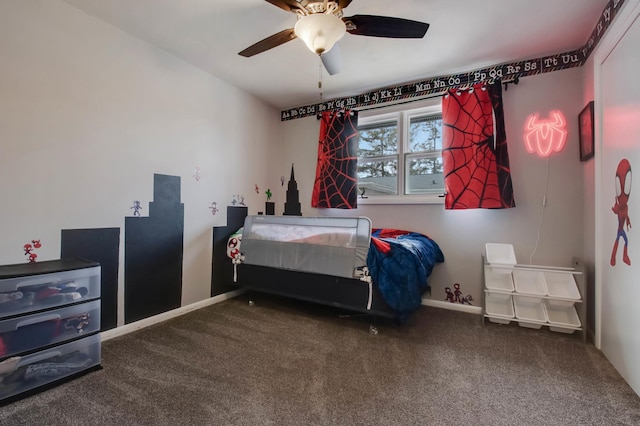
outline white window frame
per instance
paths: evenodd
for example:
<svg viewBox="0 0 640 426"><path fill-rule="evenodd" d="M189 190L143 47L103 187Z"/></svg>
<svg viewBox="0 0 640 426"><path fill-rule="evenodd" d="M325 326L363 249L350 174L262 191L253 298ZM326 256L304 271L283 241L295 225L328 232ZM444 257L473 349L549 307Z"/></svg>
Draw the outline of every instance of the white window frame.
<svg viewBox="0 0 640 426"><path fill-rule="evenodd" d="M442 113L441 97L437 97L426 100L414 102L410 104L397 105L376 109L359 111L358 127L386 123L393 121L398 122L398 133L399 137L397 158L398 166L397 172L398 178L397 188L399 193L395 195L369 195L365 193L365 198L358 196L358 205L393 204L444 204L444 187L441 193L427 194L405 194L405 187L406 181L405 168L407 157L413 155L408 153L409 137L409 125L411 118L424 115L433 115Z"/></svg>

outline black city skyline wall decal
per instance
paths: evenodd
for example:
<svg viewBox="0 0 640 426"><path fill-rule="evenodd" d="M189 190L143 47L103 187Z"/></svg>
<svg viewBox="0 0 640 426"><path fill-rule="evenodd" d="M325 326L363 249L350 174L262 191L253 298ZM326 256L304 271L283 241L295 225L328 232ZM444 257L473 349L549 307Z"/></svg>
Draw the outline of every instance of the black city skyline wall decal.
<svg viewBox="0 0 640 426"><path fill-rule="evenodd" d="M230 267L230 260L227 255L227 243L230 235L235 232L244 225L244 221L249 209L245 206L227 206L227 225L223 226L213 227L213 252L212 263L211 286L211 297L240 288L233 283L233 268Z"/></svg>
<svg viewBox="0 0 640 426"><path fill-rule="evenodd" d="M101 268L101 316L100 323L102 331L117 327L118 297L118 280L119 260L120 228L98 228L94 229L70 229L61 231L61 258L78 258L90 260L99 263Z"/></svg>
<svg viewBox="0 0 640 426"><path fill-rule="evenodd" d="M180 177L154 174L154 201L149 203L149 217L125 217L124 237L125 241L124 285L125 323L130 323L177 308L181 306L183 258L184 218L184 205L180 201Z"/></svg>
<svg viewBox="0 0 640 426"><path fill-rule="evenodd" d="M184 204L180 202L180 177L154 174L154 201L149 204L149 217L135 215L125 217L124 239L125 259L123 267L124 275L124 309L125 323L130 323L180 307L182 303L183 244L184 238ZM92 229L61 229L61 258L80 258L98 262L101 267L101 331L117 327L118 309L118 285L120 237L121 228L96 228ZM226 276L225 279L211 279L211 297L234 289ZM236 219L232 219L228 227L236 231L242 224L247 212L247 207L234 207L243 211ZM226 239L214 229L214 246L222 246L222 251L226 254ZM216 276L224 271L224 267L213 268L215 262L212 257L212 267Z"/></svg>

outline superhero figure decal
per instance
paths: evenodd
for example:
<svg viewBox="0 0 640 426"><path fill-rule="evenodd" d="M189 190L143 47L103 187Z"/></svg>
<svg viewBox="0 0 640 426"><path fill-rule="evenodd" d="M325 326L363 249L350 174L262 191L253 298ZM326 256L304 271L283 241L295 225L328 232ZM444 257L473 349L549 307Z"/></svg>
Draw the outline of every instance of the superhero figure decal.
<svg viewBox="0 0 640 426"><path fill-rule="evenodd" d="M628 232L631 228L631 224L628 209L628 202L630 194L632 179L632 175L630 163L627 159L622 159L618 165L615 178L616 193L614 206L612 208L613 213L617 215L618 219L618 227L616 237L613 248L610 262L611 266L615 266L618 246L621 237L624 241L624 246L622 259L625 264L632 265L628 253L628 238L625 229L625 224Z"/></svg>
<svg viewBox="0 0 640 426"><path fill-rule="evenodd" d="M34 251L34 250L39 248L42 246L40 240L32 240L31 243L28 243L23 246L24 253L27 257L28 255L28 260L31 264L32 263L36 262L37 256L37 255Z"/></svg>
<svg viewBox="0 0 640 426"><path fill-rule="evenodd" d="M473 301L472 295L462 296L463 294L459 283L454 283L454 291L449 287L445 287L445 300L451 303L456 303L472 305L471 301Z"/></svg>

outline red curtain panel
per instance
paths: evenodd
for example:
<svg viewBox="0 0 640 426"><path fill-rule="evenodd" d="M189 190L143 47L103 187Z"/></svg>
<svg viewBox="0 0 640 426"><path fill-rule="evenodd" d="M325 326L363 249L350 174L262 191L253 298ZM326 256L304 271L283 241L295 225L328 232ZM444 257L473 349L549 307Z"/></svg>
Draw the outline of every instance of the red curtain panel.
<svg viewBox="0 0 640 426"><path fill-rule="evenodd" d="M504 127L504 111L502 103L501 83L490 85L476 85L470 90L451 89L443 99L443 163L445 191L445 209L455 209L487 208L491 209L515 207L509 164L506 133Z"/></svg>
<svg viewBox="0 0 640 426"><path fill-rule="evenodd" d="M357 125L358 115L357 111L346 111L342 112L323 112L321 117L316 174L312 196L312 207L321 208L329 208L352 209L357 207L357 149L358 145L357 136Z"/></svg>

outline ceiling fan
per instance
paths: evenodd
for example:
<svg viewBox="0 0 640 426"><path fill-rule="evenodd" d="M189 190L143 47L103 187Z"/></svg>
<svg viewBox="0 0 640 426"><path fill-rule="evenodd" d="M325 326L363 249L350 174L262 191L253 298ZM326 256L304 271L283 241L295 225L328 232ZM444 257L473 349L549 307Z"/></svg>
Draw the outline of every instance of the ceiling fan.
<svg viewBox="0 0 640 426"><path fill-rule="evenodd" d="M343 9L350 5L352 0L265 0L286 11L297 14L297 21L294 28L286 29L260 41L239 52L241 56L250 57L283 44L297 38L302 39L310 50L319 55L327 72L332 75L340 71L341 65L341 55L337 43L342 38L346 32L356 35L391 38L422 38L428 29L429 24L412 20L385 16L365 15L343 16Z"/></svg>

